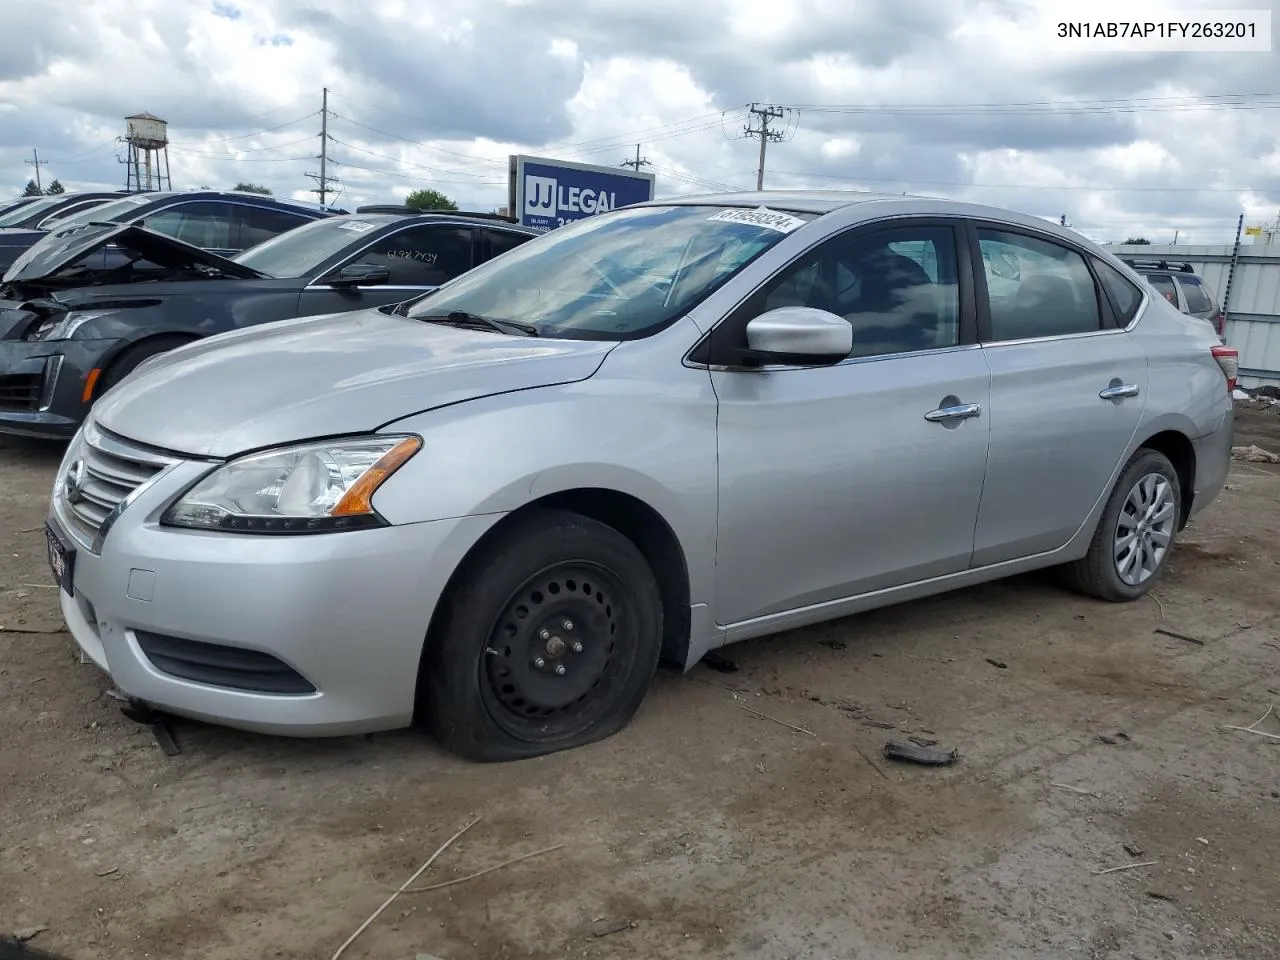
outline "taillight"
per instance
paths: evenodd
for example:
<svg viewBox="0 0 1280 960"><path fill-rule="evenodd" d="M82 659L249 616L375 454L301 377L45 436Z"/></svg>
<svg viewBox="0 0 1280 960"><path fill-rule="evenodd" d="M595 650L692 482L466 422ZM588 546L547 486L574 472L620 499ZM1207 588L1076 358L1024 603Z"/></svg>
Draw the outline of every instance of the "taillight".
<svg viewBox="0 0 1280 960"><path fill-rule="evenodd" d="M1227 380L1228 392L1233 391L1236 386L1238 370L1238 349L1223 345L1216 345L1211 348L1211 353L1223 372Z"/></svg>

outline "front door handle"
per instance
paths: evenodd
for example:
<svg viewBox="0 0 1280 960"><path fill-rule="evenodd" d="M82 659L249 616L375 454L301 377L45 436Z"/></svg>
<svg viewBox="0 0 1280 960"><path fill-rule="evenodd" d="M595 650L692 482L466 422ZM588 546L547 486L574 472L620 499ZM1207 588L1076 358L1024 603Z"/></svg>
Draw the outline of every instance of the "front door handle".
<svg viewBox="0 0 1280 960"><path fill-rule="evenodd" d="M930 422L940 422L945 423L979 417L981 413L981 405L976 403L969 403L965 404L957 404L940 407L925 414L924 418Z"/></svg>
<svg viewBox="0 0 1280 960"><path fill-rule="evenodd" d="M1114 400L1137 396L1139 393L1139 387L1135 384L1114 384L1099 392L1099 398L1106 400Z"/></svg>

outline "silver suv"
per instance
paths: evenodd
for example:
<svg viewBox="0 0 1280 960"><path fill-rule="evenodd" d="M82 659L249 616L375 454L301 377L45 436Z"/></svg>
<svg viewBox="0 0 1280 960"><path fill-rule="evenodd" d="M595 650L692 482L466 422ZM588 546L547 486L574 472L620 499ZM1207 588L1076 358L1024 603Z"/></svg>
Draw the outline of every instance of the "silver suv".
<svg viewBox="0 0 1280 960"><path fill-rule="evenodd" d="M749 193L645 203L567 225L486 263L412 304L276 323L212 337L147 362L101 398L59 467L48 520L48 546L66 620L79 646L130 697L166 711L251 729L302 736L402 727L417 716L451 749L477 760L515 759L585 743L618 731L638 708L661 657L687 668L718 646L1038 568L1061 566L1073 587L1108 602L1140 598L1162 574L1181 527L1216 496L1228 470L1235 356L1205 324L1180 314L1115 258L1071 232L1006 210L923 199L832 193Z"/></svg>
<svg viewBox="0 0 1280 960"><path fill-rule="evenodd" d="M1187 262L1133 258L1125 257L1124 262L1143 277L1156 291L1181 312L1210 323L1221 337L1225 335L1225 316L1218 304L1211 287L1195 274L1193 265Z"/></svg>

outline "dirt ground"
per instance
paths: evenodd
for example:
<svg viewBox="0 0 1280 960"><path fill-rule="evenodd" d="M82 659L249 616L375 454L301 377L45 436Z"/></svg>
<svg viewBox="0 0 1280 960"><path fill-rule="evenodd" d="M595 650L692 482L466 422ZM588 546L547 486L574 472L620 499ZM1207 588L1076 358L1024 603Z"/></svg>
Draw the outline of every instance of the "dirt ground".
<svg viewBox="0 0 1280 960"><path fill-rule="evenodd" d="M412 960L420 951L451 960L582 957L742 958L1279 958L1280 949L1280 741L1224 727L1253 724L1280 695L1280 466L1237 463L1221 499L1187 529L1155 598L1113 607L1072 596L1047 576L1025 577L728 648L738 671L662 675L630 729L593 747L509 766L465 765L415 731L331 741L280 740L185 722L175 728L183 753L166 758L147 729L124 719L95 668L80 664L60 623L39 530L58 447L0 440L0 795L0 935L43 927L29 945L65 958L327 958L443 841L474 818L482 817L418 882L443 882L558 843L564 846L460 885L401 896L342 956ZM887 738L932 738L962 754L954 767L895 766L879 754ZM1236 442L1280 451L1280 409L1240 406ZM1258 728L1280 735L1274 716Z"/></svg>

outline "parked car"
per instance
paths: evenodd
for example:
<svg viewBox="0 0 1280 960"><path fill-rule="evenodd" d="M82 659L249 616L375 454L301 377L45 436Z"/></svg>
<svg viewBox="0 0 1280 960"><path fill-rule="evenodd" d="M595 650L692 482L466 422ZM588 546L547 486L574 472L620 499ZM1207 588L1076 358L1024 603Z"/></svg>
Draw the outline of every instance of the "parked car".
<svg viewBox="0 0 1280 960"><path fill-rule="evenodd" d="M1060 565L1075 588L1108 602L1138 599L1161 577L1182 526L1216 497L1228 472L1236 355L1202 322L1181 315L1114 257L1068 230L1006 210L935 200L858 194L755 192L650 202L587 218L539 237L429 293L405 311L386 307L229 332L152 359L102 397L67 451L53 485L47 537L64 617L80 647L136 705L270 733L318 735L401 727L417 714L448 748L480 761L526 757L593 741L621 729L639 706L661 655L688 669L714 647L1034 569ZM989 293L987 262L1019 277L999 299Z"/></svg>
<svg viewBox="0 0 1280 960"><path fill-rule="evenodd" d="M52 217L42 224L43 231L29 232L10 238L7 246L0 245L0 269L6 269L20 260L24 253L42 246L34 255L39 256L63 242L71 230L102 222L133 223L225 256L231 256L281 233L334 212L312 205L255 194L229 191L158 191L123 195L94 208ZM122 262L111 248L103 248L98 266Z"/></svg>
<svg viewBox="0 0 1280 960"><path fill-rule="evenodd" d="M43 198L43 194L35 196L21 196L0 202L0 214L7 214L17 209L22 206L29 204Z"/></svg>
<svg viewBox="0 0 1280 960"><path fill-rule="evenodd" d="M109 192L79 192L32 198L31 202L0 212L0 271L12 263L22 252L44 237L49 224L57 221L60 216L68 216L87 211L122 197L123 191Z"/></svg>
<svg viewBox="0 0 1280 960"><path fill-rule="evenodd" d="M1195 272L1191 263L1154 259L1144 259L1125 257L1124 262L1141 275L1156 291L1181 312L1210 323L1221 337L1225 334L1225 315L1219 306L1212 290Z"/></svg>
<svg viewBox="0 0 1280 960"><path fill-rule="evenodd" d="M479 264L538 235L530 229L453 215L433 214L345 216L316 220L227 259L132 224L108 224L83 228L45 256L32 256L6 273L0 301L0 432L69 438L97 398L149 358L208 335L284 319L374 307L418 297ZM109 245L130 260L125 266L92 268L81 265Z"/></svg>

